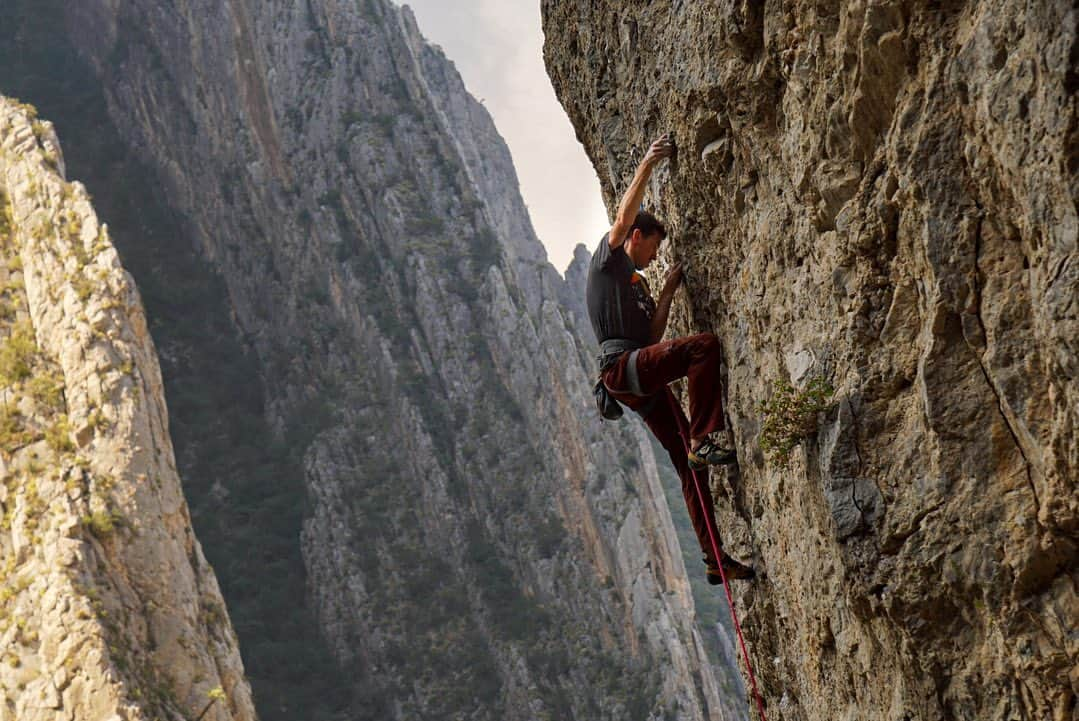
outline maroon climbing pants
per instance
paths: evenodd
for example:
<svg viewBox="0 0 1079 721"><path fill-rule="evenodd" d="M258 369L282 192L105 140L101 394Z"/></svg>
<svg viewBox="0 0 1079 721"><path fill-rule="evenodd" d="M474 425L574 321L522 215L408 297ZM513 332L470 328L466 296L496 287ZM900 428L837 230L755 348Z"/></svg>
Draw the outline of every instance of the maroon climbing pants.
<svg viewBox="0 0 1079 721"><path fill-rule="evenodd" d="M654 397L640 397L628 392L627 364L631 353L627 352L602 374L602 379L613 397L630 409L637 410L651 405L644 417L645 423L667 452L680 478L684 497L691 521L706 560L715 563L709 537L709 525L718 540L711 493L706 485L703 490L708 508L703 507L696 491L694 478L688 462L687 449L691 438L700 438L724 428L720 379L721 352L717 338L711 332L672 340L641 348L637 353L637 373L641 391ZM687 376L690 416L688 420L667 384ZM703 483L707 483L707 471L698 471Z"/></svg>

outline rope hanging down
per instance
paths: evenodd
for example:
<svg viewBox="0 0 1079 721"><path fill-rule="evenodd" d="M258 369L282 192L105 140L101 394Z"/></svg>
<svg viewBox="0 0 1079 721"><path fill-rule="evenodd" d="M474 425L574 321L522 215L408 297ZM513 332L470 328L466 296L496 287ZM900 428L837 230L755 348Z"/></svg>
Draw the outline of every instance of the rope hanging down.
<svg viewBox="0 0 1079 721"><path fill-rule="evenodd" d="M762 721L767 721L763 703L757 685L752 666L750 661L726 576L723 570L722 555L712 524L706 523L713 552L718 566L731 615L751 683L753 693L760 716ZM696 470L691 469L698 498L705 513L709 513L712 507L712 503L706 503L706 497L702 488L701 480ZM689 453L687 435L683 433L683 440L687 445L685 450ZM671 403L675 402L673 396L669 396Z"/></svg>

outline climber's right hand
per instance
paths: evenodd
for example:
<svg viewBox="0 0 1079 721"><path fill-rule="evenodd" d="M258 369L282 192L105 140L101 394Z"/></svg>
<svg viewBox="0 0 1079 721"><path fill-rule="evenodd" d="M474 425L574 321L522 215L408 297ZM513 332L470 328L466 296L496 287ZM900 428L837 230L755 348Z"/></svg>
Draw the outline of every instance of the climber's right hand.
<svg viewBox="0 0 1079 721"><path fill-rule="evenodd" d="M674 151L674 145L668 132L663 135L652 143L641 164L651 167L657 164L660 160L671 157Z"/></svg>

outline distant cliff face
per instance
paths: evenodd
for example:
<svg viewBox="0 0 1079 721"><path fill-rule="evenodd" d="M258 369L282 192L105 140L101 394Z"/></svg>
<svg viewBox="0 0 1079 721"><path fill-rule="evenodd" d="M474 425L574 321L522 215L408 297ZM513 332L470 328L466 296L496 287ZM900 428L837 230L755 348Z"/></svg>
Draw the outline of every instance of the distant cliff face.
<svg viewBox="0 0 1079 721"><path fill-rule="evenodd" d="M673 130L679 155L653 182L650 199L673 228L670 256L687 265L688 303L679 311L682 330L715 330L729 355L729 411L743 460L740 487L721 518L721 528L768 576L740 594L753 658L772 710L785 719L1078 719L1076 663L1079 440L1079 266L1076 205L1076 10L1067 2L583 3L544 0L545 60L558 93L614 203L651 139ZM761 454L762 404L772 398L772 381L789 380L800 389L819 376L836 388L833 406L784 472Z"/></svg>
<svg viewBox="0 0 1079 721"><path fill-rule="evenodd" d="M84 149L77 159L93 191L112 213L118 246L145 294L162 357L179 457L199 531L221 576L263 718L306 718L641 719L667 714L686 719L734 718L704 658L683 566L649 446L629 424L602 427L589 401L592 347L560 302L569 292L533 235L507 150L482 106L469 96L452 65L420 37L411 14L383 2L117 4L93 1L67 6L19 2L10 30L9 63L31 63L35 47L49 50L22 75L20 92L67 119Z"/></svg>
<svg viewBox="0 0 1079 721"><path fill-rule="evenodd" d="M0 436L0 509L0 687L4 688L0 718L27 721L71 719L189 719L208 709L203 719L245 721L255 717L234 633L213 573L194 538L173 455L158 363L138 294L81 184L65 182L62 152L51 124L37 118L33 110L0 97Z"/></svg>

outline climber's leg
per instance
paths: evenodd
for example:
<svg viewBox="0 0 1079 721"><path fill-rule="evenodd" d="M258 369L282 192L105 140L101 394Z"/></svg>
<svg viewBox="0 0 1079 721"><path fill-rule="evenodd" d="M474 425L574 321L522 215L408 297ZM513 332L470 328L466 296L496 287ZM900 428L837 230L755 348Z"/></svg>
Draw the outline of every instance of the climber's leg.
<svg viewBox="0 0 1079 721"><path fill-rule="evenodd" d="M688 377L689 417L689 438L696 441L724 428L720 373L721 353L719 342L714 334L703 333L696 335L675 339L641 349L637 356L637 370L644 392L652 392L681 377Z"/></svg>
<svg viewBox="0 0 1079 721"><path fill-rule="evenodd" d="M681 481L683 495L692 524L706 562L710 567L717 565L709 534L709 526L718 544L720 538L715 519L711 493L706 487L703 494L708 505L704 507L694 485L695 479L689 465L686 450L686 440L682 434L689 428L689 423L669 388L664 388L652 409L644 419L647 426L667 452ZM702 477L707 484L707 474L703 473Z"/></svg>
<svg viewBox="0 0 1079 721"><path fill-rule="evenodd" d="M670 389L666 387L656 401L652 411L644 418L650 429L667 451L679 475L688 512L704 556L707 581L713 585L721 584L724 574L728 580L750 580L756 577L754 570L730 557L723 549L716 522L714 500L710 489L707 469L695 470L690 466L687 445L689 422Z"/></svg>

